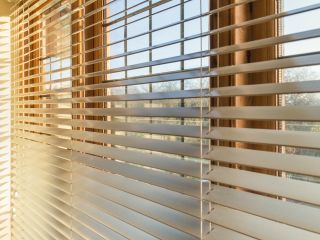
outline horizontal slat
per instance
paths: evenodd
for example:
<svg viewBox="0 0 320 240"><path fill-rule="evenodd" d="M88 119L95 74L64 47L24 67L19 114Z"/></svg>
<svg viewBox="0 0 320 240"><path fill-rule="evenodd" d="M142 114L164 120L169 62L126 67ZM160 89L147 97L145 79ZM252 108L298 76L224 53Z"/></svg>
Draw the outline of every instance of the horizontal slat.
<svg viewBox="0 0 320 240"><path fill-rule="evenodd" d="M111 228L115 229L124 236L128 239L149 239L151 240L158 239L154 237L118 219L95 207L91 204L84 202L77 201L73 204L77 209L81 209L81 211L78 211L73 214L80 217L83 215L86 215L98 222L100 222L104 224L109 226Z"/></svg>
<svg viewBox="0 0 320 240"><path fill-rule="evenodd" d="M184 231L196 234L192 229L192 227L200 226L200 222L197 223L196 219L188 217L186 215L182 215L177 212L169 211L162 207L162 211L160 205L157 206L153 204L142 199L138 200L133 195L129 195L112 188L105 186L97 184L98 183L91 185L92 181L84 178L80 178L73 174L73 187L74 194L80 190L84 190L92 192L92 189L100 189L96 193L109 199L117 203L125 206L134 210L138 212L144 213L149 216L156 220L158 215L160 221L164 222L165 224L174 225L175 223L179 224L176 226L179 230L179 226L181 223L180 229L184 229ZM184 223L190 225L183 227ZM145 209L145 207L149 205L149 207ZM146 212L146 209L150 209L150 210ZM138 206L145 206L143 208ZM179 217L181 219L175 219ZM189 224L188 221L192 221ZM60 176L61 174L56 173ZM138 203L142 201L143 203Z"/></svg>
<svg viewBox="0 0 320 240"><path fill-rule="evenodd" d="M310 55L295 56L291 56L286 58L273 60L264 61L251 63L241 64L231 66L221 67L214 69L210 70L207 76L223 76L244 73L258 72L278 69L291 68L296 67L316 65L320 64L320 54L308 54Z"/></svg>
<svg viewBox="0 0 320 240"><path fill-rule="evenodd" d="M47 145L46 143L42 142L38 142L32 141L28 139L22 139L18 137L14 139L12 143L17 145L19 147L17 148L24 147L29 151L36 152L40 152L45 155L52 156L57 158L56 162L59 162L60 167L66 166L63 164L69 164L69 166L70 170L72 166L72 162L70 160L72 152L72 151L62 148L58 146ZM12 151L18 153L16 152L20 149L16 150L13 149Z"/></svg>
<svg viewBox="0 0 320 240"><path fill-rule="evenodd" d="M20 20L24 18L27 15L47 1L43 0L39 0L41 1L33 0L26 0L28 1L19 0L18 2L17 0L14 6L12 6L12 10L11 16L15 18L15 20ZM45 11L59 2L58 0L54 0L42 8L42 11ZM15 26L18 27L18 25ZM23 2L22 4L20 3ZM20 13L22 12L23 14Z"/></svg>
<svg viewBox="0 0 320 240"><path fill-rule="evenodd" d="M215 223L242 233L258 239L267 240L289 239L294 240L308 239L312 239L316 240L320 239L319 235L314 233L296 228L283 224L264 219L259 217L236 210L235 210L218 205L213 205L214 210L209 214L205 218Z"/></svg>
<svg viewBox="0 0 320 240"><path fill-rule="evenodd" d="M71 195L59 189L55 188L50 188L48 183L46 180L38 178L36 182L33 182L28 179L23 178L19 179L17 178L15 182L17 191L20 191L29 194L36 194L35 197L41 197L41 199L49 203L53 207L66 215L69 216L71 215L70 210L71 212L72 197ZM39 193L36 193L32 191L27 192L32 186L32 190L33 189Z"/></svg>
<svg viewBox="0 0 320 240"><path fill-rule="evenodd" d="M120 101L128 101L149 100L153 100L174 99L197 98L201 98L201 90L183 90L185 91L162 92L153 92L145 94L135 94L121 95L99 96L93 97L71 98L48 99L40 100L28 100L23 102L23 104L43 104L66 103L90 103L97 102ZM208 90L203 90L203 96L207 91ZM21 105L21 102L16 104ZM38 95L36 92L34 95Z"/></svg>
<svg viewBox="0 0 320 240"><path fill-rule="evenodd" d="M211 32L207 32L201 33L200 37L201 36L206 36L211 34L215 34L232 30L243 27L246 27L258 24L267 22L275 19L282 18L288 16L290 16L301 13L314 10L320 8L320 4L314 4L308 6L288 11L275 14L243 22L236 24L230 25L216 29L209 31ZM144 35L149 33L150 32L145 32L140 34L139 34L128 37L112 43L112 44L117 43L118 43L140 36ZM220 10L219 7L218 10ZM194 36L193 39L195 38Z"/></svg>
<svg viewBox="0 0 320 240"><path fill-rule="evenodd" d="M31 181L27 179L22 179L16 182L20 184L17 188L20 193L29 196L26 198L33 200L38 200L49 207L44 209L48 211L50 206L50 214L57 214L57 216L63 216L63 218L59 217L61 222L68 226L73 223L71 218L70 220L71 212L72 200L72 196L69 195L59 190L53 190L48 188L45 184L40 184L45 182L45 180L38 178L39 184L35 184ZM31 186L35 191L29 191ZM25 181L26 184L22 185L21 182ZM67 200L63 199L67 197Z"/></svg>
<svg viewBox="0 0 320 240"><path fill-rule="evenodd" d="M185 178L179 177L175 175L158 171L152 171L138 167L125 164L121 163L114 163L110 161L105 161L104 159L95 157L86 157L82 155L83 157L77 155L76 157L80 163L86 164L90 166L120 174L124 176L148 183L165 188L171 190L195 197L199 197L200 183L196 180ZM83 148L79 145L79 151Z"/></svg>
<svg viewBox="0 0 320 240"><path fill-rule="evenodd" d="M75 223L73 234L73 236L72 236L74 240L88 240L88 239L81 235L80 235L79 231L80 232L79 230L77 233L77 225L80 225L78 224L76 225ZM83 227L80 227L81 231L83 230Z"/></svg>
<svg viewBox="0 0 320 240"><path fill-rule="evenodd" d="M158 75L153 75L123 80L110 81L103 86L107 87L111 87L140 84L146 83L157 82L169 81L173 80L182 79L219 76L230 75L238 73L244 73L264 71L275 69L288 68L320 64L319 58L319 54L312 54L304 56L293 56L288 58L265 61L260 62L243 64L231 66L221 67L212 70L207 73L205 69L199 70L192 70L176 72L166 74ZM100 76L96 73L91 74L86 74L87 77ZM86 76L80 76L76 78L82 77ZM60 81L53 81L58 83ZM67 78L70 79L75 79L73 78ZM135 79L135 81L132 80Z"/></svg>
<svg viewBox="0 0 320 240"><path fill-rule="evenodd" d="M107 70L107 73L112 73L131 70L141 68L148 67L165 64L197 58L205 57L213 55L214 56L220 54L225 54L230 53L233 51L247 50L266 46L270 45L274 45L304 39L310 37L319 37L319 30L316 34L314 29L313 32L298 33L294 35L277 37L255 41L243 43L244 44L239 44L237 49L231 48L234 46L230 46L222 48L214 49L209 51L177 56L176 57L166 58L158 60L136 64L126 66L117 68L114 68ZM73 68L77 66L73 66Z"/></svg>
<svg viewBox="0 0 320 240"><path fill-rule="evenodd" d="M183 20L166 25L158 28L154 28L150 31L139 34L139 35L150 34L153 32L157 31L181 24L202 17L226 10L237 6L243 4L253 2L256 0L241 0L236 3L230 4L198 15L183 19ZM157 48L168 45L169 43L160 44L149 47L144 49L140 49L137 51L130 51L113 57L109 57L104 60L108 60L130 54L134 54L138 52L151 50ZM29 38L35 34L40 32L50 26L58 24L68 15L63 15L65 16L59 18L55 20L49 24L47 24L42 28L38 30L34 31L31 34L27 34ZM154 11L151 15L162 12L181 5L180 3L158 11ZM82 17L85 18L90 15L90 16L97 12L101 11L102 9L107 7L106 5L102 8L98 8L94 11L91 11ZM82 30L82 31L94 26L99 25L103 22L96 21L92 24L87 24ZM85 53L99 50L103 47L107 47L109 45L104 45L104 46L92 49L85 51ZM41 20L43 21L50 16L56 11L63 8L60 7L56 9L49 14ZM150 16L143 16L130 22L129 24L136 22L139 20L149 17ZM70 37L80 32L81 31L76 31L71 34L65 36L65 38ZM86 3L79 6L75 9L71 12L75 12L83 6L87 4ZM93 61L87 61L83 63L84 65L91 64L98 60ZM28 43L31 44L35 43L44 38L40 38ZM35 26L39 22L39 20L34 22L28 27ZM72 25L76 24L80 20L75 20L70 24ZM47 42L47 46L51 44L51 43L55 44L55 41ZM93 38L98 37L104 35L102 34L98 34ZM19 38L19 41L22 41L26 39L27 38ZM93 39L89 38L84 40L85 42ZM191 38L192 39L200 36L196 35ZM13 51L18 51L22 48L18 48ZM188 0L184 2L187 3L192 0ZM191 37L188 37L183 40L187 40ZM119 28L122 26L118 26L114 30ZM103 34L108 34L111 30ZM51 36L50 32L47 37ZM180 42L180 38L176 41ZM43 48L45 47L40 47L39 50ZM62 40L63 39L58 38L58 40ZM78 45L79 43L71 45ZM174 42L169 44L174 44L175 40ZM108 44L114 44L113 42Z"/></svg>
<svg viewBox="0 0 320 240"><path fill-rule="evenodd" d="M82 234L82 232L88 233L92 234L89 236L94 236L95 239L102 239L100 240L104 239L102 237L98 238L100 236L95 233L95 232L88 228L89 227L85 225L87 224L82 223L82 222L81 218L80 221L78 220L72 222L72 227L73 231L78 232L81 234ZM81 225L81 230L77 229L77 225L78 226ZM37 201L39 202L36 202L37 205L36 206L42 203L42 202ZM49 203L43 200L42 201L47 203ZM68 239L70 238L65 238ZM55 237L54 239L56 239Z"/></svg>
<svg viewBox="0 0 320 240"><path fill-rule="evenodd" d="M81 220L81 225L85 225L87 228L92 229L92 231L97 233L98 235L103 236L104 239L125 240L129 239L124 237L119 234L118 234L107 227L105 226L106 222L104 218L103 224L97 221L96 219L92 218L85 214L80 211L74 211L72 214L73 217ZM113 219L114 221L117 219Z"/></svg>
<svg viewBox="0 0 320 240"><path fill-rule="evenodd" d="M47 174L46 172L34 171L31 177L31 174L27 174L27 170L31 171L27 167L25 172L20 172L18 173L19 175L23 181L18 180L16 182L20 184L24 183L22 182L24 181L28 182L30 181L30 182L34 181L41 187L45 186L47 188L54 191L59 190L63 192L65 194L71 194L71 184L69 184L63 181L51 174Z"/></svg>
<svg viewBox="0 0 320 240"><path fill-rule="evenodd" d="M18 223L20 219L21 218L17 217L12 225L11 230L11 234L12 238L21 239L26 238L30 238L31 239L36 237L31 236L27 231L23 231L21 225ZM43 239L39 236L37 236L38 239Z"/></svg>
<svg viewBox="0 0 320 240"><path fill-rule="evenodd" d="M208 96L213 97L219 97L240 96L246 96L257 95L255 96L264 95L285 94L308 93L313 93L320 92L320 80L314 80L312 81L291 82L287 82L272 84L263 84L245 85L226 87L213 88Z"/></svg>
<svg viewBox="0 0 320 240"><path fill-rule="evenodd" d="M82 225L81 230L85 229L85 232L92 234L97 234L101 236L108 237L113 237L113 239L124 239L124 237L122 237L118 234L108 229L103 225L101 223L99 224L94 220L93 220L84 214L80 212L82 210L77 209L73 207L74 208L70 208L70 214L68 219L73 222L72 223L73 229L75 224L76 225ZM43 200L46 204L52 205L52 203L50 202L46 202ZM132 233L136 230L126 227L132 231L131 233ZM40 192L41 194L41 190L39 191L38 189L38 193ZM41 205L41 202L37 203ZM115 219L112 220L116 221ZM73 230L77 231L76 229ZM80 232L82 231L77 230ZM105 238L100 237L103 239ZM101 234L103 233L104 235Z"/></svg>
<svg viewBox="0 0 320 240"><path fill-rule="evenodd" d="M91 229L87 227L86 226L84 223L80 222L75 222L73 225L73 235L75 235L81 239L89 240L94 239L100 240L104 240L105 239Z"/></svg>
<svg viewBox="0 0 320 240"><path fill-rule="evenodd" d="M41 133L57 135L74 139L84 140L91 141L108 144L125 146L128 147L141 149L162 152L160 153L165 153L181 155L193 157L200 157L200 146L197 144L186 143L178 141L166 141L155 139L142 137L130 136L125 136L85 131L66 129L57 128L51 127L44 127L32 125L22 125L16 124L15 129L26 130ZM127 152L124 149L123 152Z"/></svg>
<svg viewBox="0 0 320 240"><path fill-rule="evenodd" d="M111 16L102 20L97 20L92 23L88 24L82 28L78 30L74 30L72 33L68 34L62 38L57 37L55 30L57 30L56 25L61 24L68 17L70 18L72 15L77 13L82 10L83 7L89 5L89 1L82 4L79 4L67 13L61 15L45 25L38 29L30 32L29 29L38 27L43 22L59 14L64 10L66 10L66 6L63 5L53 10L40 19L33 19L32 24L28 24L28 28L24 28L18 31L12 31L13 37L17 37L18 34L25 34L26 31L30 34L28 34L29 40L27 37L21 38L20 36L16 42L23 42L28 39L29 44L34 44L38 41L44 39L49 39L53 36L57 38L58 40L62 40L67 37L69 38L86 30L91 29L94 27L101 27L104 21L108 20ZM64 25L61 29L79 24L87 18L95 14L99 14L104 9L108 8L108 6L111 2L106 5L84 14L82 17L78 17L71 21L69 25ZM38 37L43 29L50 29L53 33L46 33L45 37ZM134 13L126 14L125 18L138 14L141 11L139 10ZM169 1L170 0L163 0L154 4L156 5L160 4L161 5ZM55 42L51 40L52 41L46 41L46 46L50 46L52 43L55 44ZM16 52L24 48L22 47L17 47L12 51ZM85 37L84 42L86 42L93 39L94 37L86 38ZM36 40L30 41L31 36L37 36ZM128 9L121 11L124 12L129 12L130 8L126 8ZM95 37L100 37L104 34L96 34ZM20 24L14 24L12 29L17 28L15 27ZM138 19L143 19L148 16L143 16ZM180 7L181 3L174 5ZM136 19L128 24L138 21ZM167 11L173 6L166 8ZM189 2L191 0L186 0L185 3ZM75 4L75 0L71 2ZM141 4L139 2L136 6ZM156 11L151 14L154 15ZM48 3L47 5L44 7L48 7ZM145 7L144 10L148 10ZM119 25L117 28L113 28L115 29L119 28ZM45 47L39 47L41 49ZM156 12L164 11L162 10ZM146 7L149 9L149 6Z"/></svg>
<svg viewBox="0 0 320 240"><path fill-rule="evenodd" d="M315 183L291 179L258 173L242 170L235 169L224 167L213 166L212 171L209 172L205 177L210 180L219 183L227 184L252 190L284 197L313 204L320 205L320 185Z"/></svg>
<svg viewBox="0 0 320 240"><path fill-rule="evenodd" d="M99 153L104 156L111 158L117 159L131 163L137 164L141 165L160 169L187 175L200 177L199 176L200 163L194 161L190 161L176 158L172 157L163 156L160 154L154 154L146 152L140 152L132 150L120 149L115 147L96 145L98 144L84 144L88 148L84 148L85 152L97 155ZM48 143L54 143L55 140L60 141L59 138L40 135L38 134L32 134L26 133L22 135L23 136L30 136L33 140L37 141L41 141L46 138ZM65 140L68 145L75 146L79 144L83 144L75 141ZM180 148L186 147L190 147L192 152L194 150L193 145L183 144ZM128 141L127 137L122 136L119 141ZM81 138L93 141L93 134L90 138ZM101 134L103 138L112 135ZM64 158L64 156L69 157L67 152L65 155L58 155ZM103 140L102 142L115 144L120 144L113 142L106 142ZM162 142L158 140L153 143L157 144ZM131 141L136 141L137 139L131 137ZM172 141L172 146L175 147L176 146ZM146 143L151 140L146 139ZM88 136L92 133L87 132ZM42 131L47 133L50 131ZM97 137L99 136L97 135L94 136ZM19 133L18 136L21 136ZM95 138L96 142L97 138Z"/></svg>
<svg viewBox="0 0 320 240"><path fill-rule="evenodd" d="M62 162L60 158L42 153L37 153L37 151L27 149L30 151L24 155L25 162L24 160L23 167L27 170L35 170L39 169L39 170L47 173L48 174L52 175L56 178L62 180L67 183L71 183L70 182L72 178L71 172L71 168L64 168L65 164L63 160ZM36 161L35 157L37 157Z"/></svg>
<svg viewBox="0 0 320 240"><path fill-rule="evenodd" d="M118 18L114 20L108 21L109 22L105 25L108 26L115 24L124 20L128 18L132 17L145 11L147 11L162 5L163 4L170 2L172 0L161 0L147 6L140 9L131 13L125 15L125 16Z"/></svg>
<svg viewBox="0 0 320 240"><path fill-rule="evenodd" d="M87 176L88 180L85 181L90 181L91 179L118 189L149 200L174 209L196 216L200 216L200 205L198 201L189 197L173 192L154 186L140 182L131 180L123 177L106 172L100 171L83 166L78 165L74 165L74 171L82 176Z"/></svg>
<svg viewBox="0 0 320 240"><path fill-rule="evenodd" d="M203 196L214 203L239 210L272 220L314 232L320 233L319 225L320 219L320 209L315 207L310 207L310 206L283 200L281 200L256 194L235 189L233 189L215 185L212 190L207 194Z"/></svg>
<svg viewBox="0 0 320 240"><path fill-rule="evenodd" d="M89 120L82 120L72 119L58 118L50 117L52 118L32 117L16 117L15 120L33 123L42 123L62 125L66 125L76 127L89 128L109 130L125 131L132 132L150 133L154 134L179 136L200 138L201 134L201 126L184 125L162 124L155 124L132 122L113 122L109 121ZM203 132L207 132L207 128L203 127Z"/></svg>
<svg viewBox="0 0 320 240"><path fill-rule="evenodd" d="M253 238L231 230L217 225L213 225L213 230L204 237L204 240L244 240L256 240L256 238Z"/></svg>
<svg viewBox="0 0 320 240"><path fill-rule="evenodd" d="M320 64L320 54L309 54L311 55L293 56L287 58L264 61L252 63L241 64L237 65L214 68L209 71L205 69L198 69L167 73L163 74L149 75L146 76L115 80L104 83L103 87L115 87L142 84L156 82L160 82L184 79L207 77L224 76L231 75L239 73L246 73L266 71L277 69L289 68L305 66L316 65ZM90 77L99 76L105 73L101 72L102 73L92 73L64 79L56 80L51 83L55 83L67 80L74 80L79 79L85 77ZM32 85L28 85L31 87Z"/></svg>
<svg viewBox="0 0 320 240"><path fill-rule="evenodd" d="M320 148L319 144L320 140L320 134L317 132L293 131L273 130L260 129L238 128L216 127L211 129L211 132L206 135L208 137L214 139L220 140L235 141L255 143L262 144L271 144L287 146L292 146L308 148Z"/></svg>
<svg viewBox="0 0 320 240"><path fill-rule="evenodd" d="M270 45L293 41L296 41L320 36L320 29L316 29L303 32L281 36L247 42L228 46L197 53L193 53L177 57L167 58L166 62L171 62L184 60L207 56L214 56L220 54L225 54L234 52L242 50L248 50ZM237 95L233 93L229 93L229 91L235 90L241 95L245 95L250 94L250 92L254 90L258 91L257 94L281 93L281 91L291 92L295 92L302 85L307 85L306 87L302 87L302 89L306 88L306 91L314 92L315 90L309 87L310 84L302 82L295 83L266 84L261 84L261 87L249 86L242 86L228 87L216 89L212 89L210 96L224 96L220 95L220 91L226 94ZM43 93L66 92L85 90L96 89L108 87L108 85L100 84L94 84L90 85L69 88L49 90L44 91ZM20 96L27 96L38 95L39 93L30 92L32 93L28 93L20 94ZM34 86L38 86L43 85L48 83L41 83L39 84L28 84L28 87ZM147 95L140 94L140 97L144 97L147 98ZM18 89L24 88L24 86L18 87ZM149 98L153 97L151 94ZM138 95L132 97L138 97ZM57 61L60 62L61 60Z"/></svg>
<svg viewBox="0 0 320 240"><path fill-rule="evenodd" d="M41 108L26 108L24 109L17 109L15 113L34 113L38 114L42 113L49 114L65 114L80 115L111 116L125 116L148 117L157 117L188 118L200 118L201 114L200 108L109 108L111 109L93 108L78 109L72 108L53 108L49 109ZM207 109L203 108L204 113Z"/></svg>
<svg viewBox="0 0 320 240"><path fill-rule="evenodd" d="M147 76L135 77L112 80L107 82L98 84L93 84L98 88L107 88L125 86L142 84L149 83L155 83L160 82L173 81L183 79L187 79L198 78L202 76L206 72L207 68L203 69L194 69L182 71L176 71L167 73L148 75ZM71 77L61 78L56 80L43 82L42 83L28 84L29 87L34 87L41 86L54 83L64 82L72 80L78 80L81 78L99 76L103 73L92 73L84 75L79 75L76 77ZM86 89L85 85L80 87L77 87L77 89Z"/></svg>
<svg viewBox="0 0 320 240"><path fill-rule="evenodd" d="M150 185L142 182L137 181L133 181L124 177L119 175L115 175L85 166L78 164L74 166L75 173L80 176L85 177L89 180L104 184L120 190L140 197L151 201L191 215L198 217L200 216L200 203L197 199L155 186Z"/></svg>
<svg viewBox="0 0 320 240"><path fill-rule="evenodd" d="M298 121L320 121L320 106L285 106L281 107L263 106L249 106L247 107L221 107L215 108L208 114L211 118L222 119L236 119L259 120L275 120Z"/></svg>
<svg viewBox="0 0 320 240"><path fill-rule="evenodd" d="M318 157L309 156L270 152L256 150L236 148L227 147L219 146L213 146L211 151L202 156L206 159L225 162L229 163L240 164L261 168L273 169L277 170L297 173L316 176L320 176L320 162Z"/></svg>
<svg viewBox="0 0 320 240"><path fill-rule="evenodd" d="M71 227L72 221L69 216L60 211L54 205L49 202L45 201L42 197L28 194L22 191L21 193L22 197L21 201L17 204L22 206L20 207L25 207L29 206L33 209L35 213L43 218L49 220L52 224L53 222L52 226L61 234L65 236L68 236L69 232L69 228Z"/></svg>
<svg viewBox="0 0 320 240"><path fill-rule="evenodd" d="M170 173L166 173L161 171L156 171L131 165L121 162L111 160L107 160L104 158L94 156L77 152L72 152L71 159L77 162L96 168L118 174L144 182L165 188L195 197L199 197L200 185L198 181L194 179L184 178ZM98 145L86 143L74 142L72 144L72 149L81 152L85 149L87 153L97 155L101 154L103 156L110 157L109 153L110 151L104 147ZM47 142L51 144L60 144L60 146L69 146L70 142L62 139L44 136L29 133L28 135L31 140L33 135L37 140L41 136ZM121 154L121 150L119 153Z"/></svg>
<svg viewBox="0 0 320 240"><path fill-rule="evenodd" d="M55 169L63 170L65 175L66 174L72 172L72 164L70 161L57 156L49 155L51 149L48 150L50 151L45 151L49 148L34 148L32 144L31 146L29 141L27 144L30 144L26 147L25 148L29 151L25 153L24 152L24 157L30 161L26 161L26 164L31 164L31 168L33 163L34 165L35 163L35 167L46 167L53 168L53 171L57 170ZM42 161L38 161L38 159L35 159L34 156L40 156L37 158L42 159ZM36 146L40 144L35 144Z"/></svg>
<svg viewBox="0 0 320 240"><path fill-rule="evenodd" d="M46 232L45 236L48 237L47 235L48 233L52 238L53 239L58 239L56 238L63 239L68 239L65 235L61 233L59 227L56 226L57 222L54 221L54 219L43 213L41 215L37 210L38 204L36 205L32 205L34 207L27 207L24 205L21 206L17 205L17 208L21 210L21 209L25 209L24 212L25 215L29 215L30 217L23 222L24 225L28 223L29 223L29 229L30 228L34 229L35 228L42 228ZM26 200L23 201L25 201L31 205L30 201ZM30 223L34 222L32 220L38 224L31 224Z"/></svg>
<svg viewBox="0 0 320 240"><path fill-rule="evenodd" d="M43 226L39 226L40 224L34 222L34 221L33 217L30 217L28 221L26 219L25 215L21 214L19 214L15 219L14 224L15 222L15 227L19 226L19 234L27 239L29 238L32 239L39 239L43 240L46 239L50 240L54 240L55 238L51 236L52 235L48 233L44 233ZM33 227L25 228L25 222L29 222L29 226L31 226Z"/></svg>
<svg viewBox="0 0 320 240"><path fill-rule="evenodd" d="M225 27L215 31L207 32L203 33L202 36L205 36L209 34L214 34L218 31L220 32L229 30L241 27L253 25L259 23L268 21L282 17L288 16L301 13L319 8L316 4L310 6L292 10L290 11L280 13L269 16L256 19L252 21L247 21L240 24L231 25L229 29ZM197 16L197 18L201 16L210 15L230 9L239 5L249 3L255 1L249 0L245 1L239 1L236 3L230 4L210 11ZM131 37L130 38L122 39L116 42L110 43L111 44L124 41L128 39L152 33L148 31ZM84 15L83 18L84 18L100 11L107 6L102 7L104 8L99 8ZM174 24L170 24L158 29L154 29L154 31L160 30L174 25L181 24L181 22L175 22ZM91 24L83 28L86 29L89 27L92 27L102 22L96 21L92 24ZM76 12L84 6L88 4L86 3L81 5L77 8L72 11ZM132 23L145 18L149 16L144 16L132 21ZM34 21L32 25L29 25L29 28L36 25L39 20L38 21ZM77 20L73 20L71 24L75 24L79 22L78 18ZM178 6L181 4L177 4L173 6ZM171 7L164 9L165 10L170 9ZM102 34L98 34L98 36L102 36ZM78 34L78 31L74 32ZM107 45L103 47L110 46ZM158 11L162 12L163 10ZM156 12L151 13L155 14ZM126 16L130 16L129 14ZM82 20L80 17L80 21ZM107 34L110 32L106 32Z"/></svg>
<svg viewBox="0 0 320 240"><path fill-rule="evenodd" d="M85 199L85 202L92 203L100 209L98 210L107 212L111 215L116 217L121 220L125 221L138 228L142 229L147 232L160 239L166 240L187 239L193 240L197 239L197 238L174 229L159 225L158 223L151 219L137 213L121 207L118 205L112 202L97 196L88 192L81 192L81 198L75 196L73 201L77 204Z"/></svg>
<svg viewBox="0 0 320 240"><path fill-rule="evenodd" d="M73 186L74 194L81 197L81 191L89 192L105 199L111 201L136 212L160 222L161 223L167 225L184 232L196 236L200 236L200 219L195 218L185 214L173 210L152 202L118 190L114 188L92 181L74 175L74 182ZM99 191L95 191L94 189L99 189ZM104 208L101 205L100 208Z"/></svg>

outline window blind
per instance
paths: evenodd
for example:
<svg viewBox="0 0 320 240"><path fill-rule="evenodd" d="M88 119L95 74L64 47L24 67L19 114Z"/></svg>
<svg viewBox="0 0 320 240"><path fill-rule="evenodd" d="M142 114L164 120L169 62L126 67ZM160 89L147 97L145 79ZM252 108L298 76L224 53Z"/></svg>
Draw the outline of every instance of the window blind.
<svg viewBox="0 0 320 240"><path fill-rule="evenodd" d="M161 239L166 240L195 239L320 239L319 166L317 123L319 119L319 105L298 100L320 92L317 78L305 80L295 76L289 80L288 70L320 65L319 52L315 50L286 54L287 45L319 40L319 26L290 32L285 31L287 22L295 22L294 17L318 13L319 3L286 9L285 1L249 0L228 1L184 0L133 1L129 0L28 0L17 2L13 9L11 34L12 40L12 167L14 171L12 191L12 235L14 239ZM295 106L287 103L293 98L299 102Z"/></svg>
<svg viewBox="0 0 320 240"><path fill-rule="evenodd" d="M214 119L208 132L204 133L205 138L213 139L209 150L203 154L202 158L212 160L210 168L202 177L211 181L210 189L204 197L211 204L209 213L204 213L204 219L211 221L211 231L204 239L319 239L319 225L317 224L319 215L319 168L318 141L314 139L320 136L316 127L312 128L307 126L318 126L319 103L316 96L319 76L315 74L313 79L297 73L319 69L318 43L319 39L319 25L312 23L311 16L319 14L319 3L312 4L292 1L255 1L249 6L240 6L232 12L213 19L214 31L218 32L222 29L241 28L232 33L217 35L212 44L219 48L234 51L234 54L221 55L213 60L209 74L217 76L212 79L209 95L213 98L207 117ZM295 104L289 104L288 99L295 100ZM220 2L212 6L218 9ZM305 44L310 44L310 48L305 48ZM310 37L311 32L318 34ZM311 99L303 102L302 98ZM293 123L296 127L289 128Z"/></svg>
<svg viewBox="0 0 320 240"><path fill-rule="evenodd" d="M16 210L13 233L16 238L39 239L201 239L201 132L202 122L200 114L205 105L204 100L200 100L205 80L202 76L209 53L202 57L208 37L206 22L208 18L208 1L200 9L199 1L101 1L30 1L18 3L13 13L13 33L16 68L14 103L14 151L18 154L13 161L21 172L16 179L16 191L19 195L13 200Z"/></svg>

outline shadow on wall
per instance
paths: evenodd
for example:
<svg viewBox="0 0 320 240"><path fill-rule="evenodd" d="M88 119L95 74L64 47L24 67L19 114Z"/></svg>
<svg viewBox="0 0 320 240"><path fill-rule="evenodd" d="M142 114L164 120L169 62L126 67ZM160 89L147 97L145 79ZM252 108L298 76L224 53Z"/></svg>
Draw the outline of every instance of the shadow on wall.
<svg viewBox="0 0 320 240"><path fill-rule="evenodd" d="M2 17L9 16L10 14L10 9L13 4L14 3L10 3L8 0L0 0L0 17ZM12 0L10 1L13 2Z"/></svg>

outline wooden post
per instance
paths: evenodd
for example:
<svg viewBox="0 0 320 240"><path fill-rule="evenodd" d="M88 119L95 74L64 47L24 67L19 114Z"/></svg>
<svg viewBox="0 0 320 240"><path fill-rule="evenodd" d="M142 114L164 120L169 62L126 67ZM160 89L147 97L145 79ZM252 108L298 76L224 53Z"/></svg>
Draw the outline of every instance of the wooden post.
<svg viewBox="0 0 320 240"><path fill-rule="evenodd" d="M277 0L273 1L265 0L261 0L246 4L242 4L230 10L223 11L218 14L214 14L210 20L211 31L222 27L273 14L277 13ZM250 27L240 28L211 36L211 49L218 47L226 46L275 36L277 35L277 21L270 21L270 22L258 24ZM277 46L272 46L248 51L241 51L216 57L211 57L210 64L211 68L255 62L274 59L278 56ZM210 83L210 88L229 86L266 83L273 83L277 82L277 70L273 70L257 73L251 73L245 74L241 73L230 76L222 77L212 77ZM277 96L240 96L232 98L211 99L211 108L225 106L234 106L238 107L245 106L273 106L277 105ZM238 120L228 121L230 120L215 120L211 122L211 126L217 126L243 128L277 129L277 125L276 121L260 121ZM239 142L234 143L230 142L212 141L212 145L220 145L269 151L276 151L276 147L269 145L257 145ZM211 10L220 8L223 6L237 2L239 0L223 0L219 1L211 0ZM275 174L275 171L256 169L260 172ZM235 167L243 168L240 166L236 165ZM246 170L256 170L252 168Z"/></svg>

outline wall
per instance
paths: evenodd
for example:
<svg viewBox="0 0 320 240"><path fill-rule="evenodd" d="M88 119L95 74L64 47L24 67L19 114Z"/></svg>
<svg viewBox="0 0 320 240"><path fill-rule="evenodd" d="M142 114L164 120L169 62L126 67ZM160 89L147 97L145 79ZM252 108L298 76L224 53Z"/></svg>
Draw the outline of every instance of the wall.
<svg viewBox="0 0 320 240"><path fill-rule="evenodd" d="M11 170L10 163L10 22L9 13L11 4L4 0L0 0L0 109L2 116L0 119L0 190L1 194L0 199L0 239L3 240L10 239L10 218L11 214L10 207L10 184L11 180L10 175Z"/></svg>
<svg viewBox="0 0 320 240"><path fill-rule="evenodd" d="M0 0L0 17L5 16L9 16L11 5L12 7L12 3L10 3L6 0Z"/></svg>

